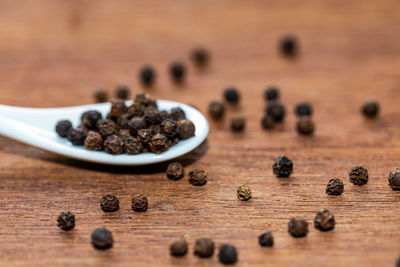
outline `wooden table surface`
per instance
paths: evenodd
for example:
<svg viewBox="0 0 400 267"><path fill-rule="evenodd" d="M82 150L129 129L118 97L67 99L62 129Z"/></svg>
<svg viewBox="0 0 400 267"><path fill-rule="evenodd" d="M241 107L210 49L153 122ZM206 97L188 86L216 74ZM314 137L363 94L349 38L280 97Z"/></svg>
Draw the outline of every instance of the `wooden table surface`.
<svg viewBox="0 0 400 267"><path fill-rule="evenodd" d="M224 121L217 123L210 120L211 131L206 142L182 159L187 172L196 167L209 171L209 181L204 187L193 187L186 178L175 182L165 178L165 164L143 167L114 167L85 163L59 156L0 137L0 265L43 265L204 266L218 264L217 258L199 259L191 255L195 238L208 236L218 244L231 243L239 249L238 266L393 266L400 255L400 192L392 191L387 182L388 172L399 167L400 149L400 4L399 0L316 1L231 1L108 1L88 0L52 1L3 1L0 6L0 104L39 107L53 107L92 103L92 93L102 86L111 93L117 84L128 84L134 93L144 91L137 79L138 70L145 64L152 64L157 70L157 85L147 91L157 98L175 100L195 105L205 114L210 100L221 99L223 88L232 85L240 89L242 100L240 107L229 108ZM261 129L260 122L264 107L263 91L267 85L279 85L288 113L285 123L270 133ZM309 100L315 108L316 135L311 138L299 137L295 131L294 104ZM284 33L294 33L300 38L301 52L297 60L286 60L277 53L277 41ZM112 231L116 243L110 251L97 251L90 244L91 231L104 225ZM171 83L167 74L168 63L176 59L184 60L189 68L187 84L179 87ZM197 71L189 62L189 51L195 46L204 46L212 52L212 64L204 71ZM334 231L324 233L313 229L315 212L326 208L333 212L337 223ZM294 172L288 180L274 177L271 166L275 158L283 153L294 161ZM288 220L294 216L303 216L311 225L307 238L294 239L287 232ZM369 169L370 181L366 186L356 187L348 182L348 173L353 165L364 165ZM382 113L376 121L366 121L359 112L360 106L367 99L376 99L381 103ZM182 258L169 257L169 242L184 235L190 243L190 253ZM106 193L116 194L122 204L119 211L107 215L99 209L99 198ZM76 216L76 228L64 233L55 224L60 211L72 211ZM137 193L147 194L149 201L149 211L138 214L130 209L130 199ZM325 195L325 186L332 177L342 178L345 184L345 192L339 197ZM247 117L247 128L244 134L232 134L229 129L229 118L239 115ZM275 246L270 249L258 247L257 236L269 229L275 236ZM253 198L245 203L236 199L236 186L243 183L252 187Z"/></svg>

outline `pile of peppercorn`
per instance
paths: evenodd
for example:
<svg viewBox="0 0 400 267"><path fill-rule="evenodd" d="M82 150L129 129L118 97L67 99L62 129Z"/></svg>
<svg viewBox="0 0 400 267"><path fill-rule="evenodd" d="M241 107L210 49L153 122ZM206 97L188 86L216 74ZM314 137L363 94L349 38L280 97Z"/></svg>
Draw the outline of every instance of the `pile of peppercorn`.
<svg viewBox="0 0 400 267"><path fill-rule="evenodd" d="M156 101L146 94L137 94L132 104L128 106L122 98L111 102L111 109L104 120L102 114L95 110L90 110L83 113L81 117L81 124L77 127L73 129L71 121L65 120L59 121L56 126L56 131L60 137L67 138L73 145L80 146L85 146L87 150L99 151L104 150L108 153L116 155L117 154L127 153L132 155L144 152L162 153L172 146L176 144L181 140L194 136L195 130L195 126L191 121L186 119L184 111L179 107L171 109L169 112L165 111L160 111L157 106Z"/></svg>

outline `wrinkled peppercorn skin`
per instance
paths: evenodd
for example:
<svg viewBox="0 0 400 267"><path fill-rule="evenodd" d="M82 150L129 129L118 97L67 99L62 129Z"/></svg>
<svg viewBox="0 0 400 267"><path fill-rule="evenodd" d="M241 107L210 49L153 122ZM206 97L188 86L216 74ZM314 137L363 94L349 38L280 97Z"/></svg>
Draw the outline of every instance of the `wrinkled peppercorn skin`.
<svg viewBox="0 0 400 267"><path fill-rule="evenodd" d="M288 230L289 232L292 236L297 238L304 237L308 234L308 224L303 218L299 217L294 217L296 218L291 219L288 225Z"/></svg>
<svg viewBox="0 0 400 267"><path fill-rule="evenodd" d="M121 99L119 99L111 102L111 106L110 115L112 117L117 118L121 115L126 112L126 108L125 101Z"/></svg>
<svg viewBox="0 0 400 267"><path fill-rule="evenodd" d="M365 185L368 181L368 173L367 169L362 166L355 166L355 168L354 166L349 174L350 179L350 183L351 182L355 185L360 186Z"/></svg>
<svg viewBox="0 0 400 267"><path fill-rule="evenodd" d="M168 148L168 139L162 134L158 133L153 136L152 137L149 144L150 144L150 148L152 152L158 154L163 152L167 150Z"/></svg>
<svg viewBox="0 0 400 267"><path fill-rule="evenodd" d="M118 210L119 210L119 201L115 196L107 194L108 195L103 196L100 201L100 206L103 212L114 212Z"/></svg>
<svg viewBox="0 0 400 267"><path fill-rule="evenodd" d="M87 136L86 136L84 144L87 150L99 151L103 149L103 145L104 141L103 138L100 133L93 131L89 131Z"/></svg>
<svg viewBox="0 0 400 267"><path fill-rule="evenodd" d="M199 169L195 168L197 169L193 169L190 173L189 171L189 181L192 185L197 186L201 186L207 183L207 173L203 170Z"/></svg>
<svg viewBox="0 0 400 267"><path fill-rule="evenodd" d="M322 210L324 211L317 212L316 216L314 220L314 227L319 230L322 231L329 231L334 229L335 225L335 220L333 214L328 210Z"/></svg>
<svg viewBox="0 0 400 267"><path fill-rule="evenodd" d="M131 206L132 210L136 211L137 212L143 212L147 211L148 207L148 201L146 196L141 194L138 195L137 195L132 199L132 203Z"/></svg>
<svg viewBox="0 0 400 267"><path fill-rule="evenodd" d="M186 255L188 251L188 245L186 240L182 239L177 239L179 240L175 240L170 246L170 254L171 256L180 257Z"/></svg>
<svg viewBox="0 0 400 267"><path fill-rule="evenodd" d="M111 135L117 134L119 130L118 125L114 121L110 119L105 119L107 120L100 121L98 122L97 127L100 134L104 137Z"/></svg>
<svg viewBox="0 0 400 267"><path fill-rule="evenodd" d="M102 117L101 113L95 110L91 110L84 112L81 116L81 122L83 126L89 129L96 129L98 121L99 121L103 118Z"/></svg>
<svg viewBox="0 0 400 267"><path fill-rule="evenodd" d="M75 224L75 215L70 212L61 212L57 219L57 226L61 229L67 231L71 230L74 228Z"/></svg>
<svg viewBox="0 0 400 267"><path fill-rule="evenodd" d="M248 201L251 197L252 196L250 187L242 184L243 185L239 185L237 189L237 196L239 200L244 201Z"/></svg>
<svg viewBox="0 0 400 267"><path fill-rule="evenodd" d="M167 168L166 174L168 178L175 181L181 179L184 175L184 169L182 164L178 162L173 162L169 164Z"/></svg>
<svg viewBox="0 0 400 267"><path fill-rule="evenodd" d="M99 228L96 228L93 232L91 236L91 244L92 244L94 248L103 250L104 249L108 249L112 247L114 242L112 234L107 228L103 227Z"/></svg>
<svg viewBox="0 0 400 267"><path fill-rule="evenodd" d="M178 126L176 121L168 118L164 120L163 120L160 126L160 129L161 133L162 133L169 138L172 138L176 136L178 132Z"/></svg>
<svg viewBox="0 0 400 267"><path fill-rule="evenodd" d="M61 120L56 124L56 128L55 129L57 133L60 137L67 137L68 132L72 127L72 123L68 120Z"/></svg>
<svg viewBox="0 0 400 267"><path fill-rule="evenodd" d="M218 257L219 261L224 264L233 264L237 262L238 258L238 256L236 248L234 246L226 244L224 244L219 248L219 252Z"/></svg>
<svg viewBox="0 0 400 267"><path fill-rule="evenodd" d="M186 117L185 113L181 108L177 107L176 108L172 108L170 112L168 114L170 118L176 121L182 120L187 118Z"/></svg>
<svg viewBox="0 0 400 267"><path fill-rule="evenodd" d="M398 168L392 171L391 171L388 178L389 184L390 185L392 189L397 191L400 190L400 168Z"/></svg>
<svg viewBox="0 0 400 267"><path fill-rule="evenodd" d="M121 139L118 135L110 135L105 139L104 146L106 152L111 154L115 155L123 153L123 143Z"/></svg>
<svg viewBox="0 0 400 267"><path fill-rule="evenodd" d="M342 194L344 190L344 185L342 181L343 180L337 179L331 179L328 184L326 188L326 194L331 195L335 195L337 196Z"/></svg>
<svg viewBox="0 0 400 267"><path fill-rule="evenodd" d="M196 240L194 248L194 255L195 255L202 258L208 258L213 256L215 248L215 245L213 241L209 238L201 238Z"/></svg>
<svg viewBox="0 0 400 267"><path fill-rule="evenodd" d="M280 178L283 177L289 177L291 173L293 170L293 163L290 159L285 156L279 156L273 165L273 171L276 176Z"/></svg>
<svg viewBox="0 0 400 267"><path fill-rule="evenodd" d="M194 136L195 134L195 126L191 121L184 119L183 120L179 120L177 123L177 131L180 138L184 140Z"/></svg>
<svg viewBox="0 0 400 267"><path fill-rule="evenodd" d="M76 146L80 146L84 145L84 143L86 136L82 128L78 128L74 129L75 128L70 128L68 131L67 135L67 139L74 145Z"/></svg>
<svg viewBox="0 0 400 267"><path fill-rule="evenodd" d="M143 148L142 145L135 137L130 136L122 139L123 144L123 148L125 152L131 155L135 155L141 153Z"/></svg>
<svg viewBox="0 0 400 267"><path fill-rule="evenodd" d="M272 247L274 243L274 239L272 233L270 232L265 232L259 236L258 239L259 245L263 247Z"/></svg>

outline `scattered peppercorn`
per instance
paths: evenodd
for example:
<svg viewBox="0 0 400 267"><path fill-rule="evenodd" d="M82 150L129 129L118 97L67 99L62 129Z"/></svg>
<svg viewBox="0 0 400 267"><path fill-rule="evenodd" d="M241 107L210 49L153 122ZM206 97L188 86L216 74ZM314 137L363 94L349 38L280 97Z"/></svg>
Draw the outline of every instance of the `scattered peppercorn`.
<svg viewBox="0 0 400 267"><path fill-rule="evenodd" d="M349 174L350 178L350 182L351 182L355 185L360 186L365 185L368 181L368 173L367 169L362 166L354 166Z"/></svg>
<svg viewBox="0 0 400 267"><path fill-rule="evenodd" d="M275 122L271 116L267 114L266 114L262 117L261 122L261 124L264 129L273 129L275 126Z"/></svg>
<svg viewBox="0 0 400 267"><path fill-rule="evenodd" d="M197 186L201 186L207 183L207 174L204 170L198 169L196 168L189 172L189 181L192 185Z"/></svg>
<svg viewBox="0 0 400 267"><path fill-rule="evenodd" d="M199 256L197 257L205 258L212 257L214 253L215 247L215 245L213 241L209 238L200 238L195 241L194 251L194 255Z"/></svg>
<svg viewBox="0 0 400 267"><path fill-rule="evenodd" d="M131 207L133 211L139 212L143 212L147 211L148 207L148 200L146 196L141 194L137 195L132 199L132 202Z"/></svg>
<svg viewBox="0 0 400 267"><path fill-rule="evenodd" d="M75 224L75 215L70 212L61 212L57 219L57 225L59 228L63 230L68 231L74 228Z"/></svg>
<svg viewBox="0 0 400 267"><path fill-rule="evenodd" d="M191 52L191 56L190 57L192 61L195 65L199 67L203 67L207 65L209 62L210 58L210 54L206 49L202 48L196 48Z"/></svg>
<svg viewBox="0 0 400 267"><path fill-rule="evenodd" d="M277 100L278 100L280 95L279 90L277 87L268 87L264 92L264 98L266 101Z"/></svg>
<svg viewBox="0 0 400 267"><path fill-rule="evenodd" d="M224 264L234 264L237 262L238 258L238 254L236 249L234 246L227 244L225 244L221 246L220 245L218 257L220 262Z"/></svg>
<svg viewBox="0 0 400 267"><path fill-rule="evenodd" d="M97 132L93 131L89 131L87 136L86 136L84 144L86 148L86 149L90 150L99 151L103 149L103 145L104 141L102 135Z"/></svg>
<svg viewBox="0 0 400 267"><path fill-rule="evenodd" d="M400 190L400 168L397 168L389 173L389 177L388 178L389 184L393 190Z"/></svg>
<svg viewBox="0 0 400 267"><path fill-rule="evenodd" d="M170 248L170 254L171 256L180 257L186 255L188 251L188 244L186 240L184 239L178 239L171 243Z"/></svg>
<svg viewBox="0 0 400 267"><path fill-rule="evenodd" d="M112 247L114 242L112 234L106 227L100 227L102 228L97 228L92 232L91 239L91 243L95 249L108 249Z"/></svg>
<svg viewBox="0 0 400 267"><path fill-rule="evenodd" d="M103 212L114 212L118 210L119 208L119 201L115 196L108 194L104 196L103 196L100 201L100 206Z"/></svg>
<svg viewBox="0 0 400 267"><path fill-rule="evenodd" d="M333 230L335 226L335 222L334 215L328 210L322 210L324 211L317 212L316 216L314 220L314 227L319 230L322 231L328 231Z"/></svg>
<svg viewBox="0 0 400 267"><path fill-rule="evenodd" d="M68 132L72 127L72 123L68 120L61 120L56 124L56 128L55 129L57 133L60 137L67 137Z"/></svg>
<svg viewBox="0 0 400 267"><path fill-rule="evenodd" d="M75 128L70 128L67 133L67 138L72 144L76 146L80 146L84 145L84 143L86 136L82 128L78 128L74 129Z"/></svg>
<svg viewBox="0 0 400 267"><path fill-rule="evenodd" d="M344 186L342 180L336 178L334 179L329 180L329 182L326 188L326 193L329 195L340 195L342 194L344 190Z"/></svg>
<svg viewBox="0 0 400 267"><path fill-rule="evenodd" d="M284 106L280 101L276 100L272 101L269 101L266 108L266 112L274 121L274 122L278 123L283 121L285 117L286 113L285 107Z"/></svg>
<svg viewBox="0 0 400 267"><path fill-rule="evenodd" d="M168 178L175 181L181 179L184 175L184 169L182 164L178 162L173 162L169 164L167 168L166 174Z"/></svg>
<svg viewBox="0 0 400 267"><path fill-rule="evenodd" d="M104 89L101 89L97 90L94 94L94 96L95 102L100 103L107 102L108 98L108 94Z"/></svg>
<svg viewBox="0 0 400 267"><path fill-rule="evenodd" d="M130 94L130 88L128 86L124 85L118 85L115 91L115 95L118 99L127 100Z"/></svg>
<svg viewBox="0 0 400 267"><path fill-rule="evenodd" d="M274 239L272 233L268 231L266 232L265 232L258 237L258 241L260 245L260 246L267 247L272 247L274 243Z"/></svg>
<svg viewBox="0 0 400 267"><path fill-rule="evenodd" d="M237 195L238 199L242 201L246 201L250 199L251 197L252 196L250 187L242 184L238 186L237 191Z"/></svg>
<svg viewBox="0 0 400 267"><path fill-rule="evenodd" d="M238 103L240 99L240 95L237 89L233 87L225 89L224 93L224 97L227 102L232 104L236 104Z"/></svg>
<svg viewBox="0 0 400 267"><path fill-rule="evenodd" d="M185 66L182 62L176 61L177 62L173 62L170 66L170 69L169 69L172 80L178 83L183 82L186 73L186 69Z"/></svg>
<svg viewBox="0 0 400 267"><path fill-rule="evenodd" d="M273 165L273 170L274 174L278 177L289 177L293 169L293 163L290 159L285 156L281 156L277 157L274 164Z"/></svg>
<svg viewBox="0 0 400 267"><path fill-rule="evenodd" d="M107 136L104 143L104 147L106 152L114 155L123 153L123 143L121 139L118 135L111 135Z"/></svg>
<svg viewBox="0 0 400 267"><path fill-rule="evenodd" d="M232 118L231 121L231 130L235 132L241 132L245 129L246 123L246 122L245 118L239 117L235 118Z"/></svg>
<svg viewBox="0 0 400 267"><path fill-rule="evenodd" d="M300 102L302 103L298 103L295 107L295 113L298 117L307 116L311 116L313 112L312 106L307 102Z"/></svg>
<svg viewBox="0 0 400 267"><path fill-rule="evenodd" d="M179 120L177 123L177 128L178 134L181 139L187 139L195 135L195 126L191 121L184 119L183 120Z"/></svg>
<svg viewBox="0 0 400 267"><path fill-rule="evenodd" d="M312 135L314 132L315 126L314 128L314 123L310 117L302 117L297 121L296 128L298 133L302 135Z"/></svg>
<svg viewBox="0 0 400 267"><path fill-rule="evenodd" d="M155 71L154 71L153 67L149 66L144 66L140 71L139 78L142 85L146 86L150 86L153 84L154 84L156 77Z"/></svg>
<svg viewBox="0 0 400 267"><path fill-rule="evenodd" d="M216 101L212 101L209 105L208 110L209 113L212 118L217 119L221 119L223 116L225 112L225 108L223 104L220 102Z"/></svg>
<svg viewBox="0 0 400 267"><path fill-rule="evenodd" d="M292 236L297 238L306 236L308 232L308 225L307 221L300 217L296 217L291 219L288 225L288 230L289 232Z"/></svg>
<svg viewBox="0 0 400 267"><path fill-rule="evenodd" d="M297 43L297 39L295 36L291 35L286 35L282 37L279 43L279 47L282 54L286 56L291 57L295 56L297 53L298 47Z"/></svg>
<svg viewBox="0 0 400 267"><path fill-rule="evenodd" d="M368 101L364 103L361 109L362 112L366 118L376 118L379 113L379 106L378 102L374 101Z"/></svg>

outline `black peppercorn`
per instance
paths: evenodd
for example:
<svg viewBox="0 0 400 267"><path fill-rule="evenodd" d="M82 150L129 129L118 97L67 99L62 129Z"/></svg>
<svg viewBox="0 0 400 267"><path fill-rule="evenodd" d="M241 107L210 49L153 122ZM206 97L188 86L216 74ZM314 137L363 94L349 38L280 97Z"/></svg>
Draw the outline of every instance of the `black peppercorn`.
<svg viewBox="0 0 400 267"><path fill-rule="evenodd" d="M132 155L139 154L142 150L142 145L135 137L129 136L125 138L122 138L123 146L124 151L129 154Z"/></svg>
<svg viewBox="0 0 400 267"><path fill-rule="evenodd" d="M207 174L204 170L198 169L196 168L189 172L189 181L192 185L197 186L201 186L207 183Z"/></svg>
<svg viewBox="0 0 400 267"><path fill-rule="evenodd" d="M319 230L322 231L329 231L334 229L335 225L335 220L333 214L328 210L322 210L324 211L317 212L316 216L314 220L314 227Z"/></svg>
<svg viewBox="0 0 400 267"><path fill-rule="evenodd" d="M184 175L184 169L182 164L178 162L173 162L168 165L166 173L167 177L172 180L177 180L181 179Z"/></svg>
<svg viewBox="0 0 400 267"><path fill-rule="evenodd" d="M187 139L195 135L195 125L190 121L185 119L183 120L179 120L177 123L177 128L178 134L181 139Z"/></svg>
<svg viewBox="0 0 400 267"><path fill-rule="evenodd" d="M307 102L300 102L302 103L298 103L295 107L295 113L298 117L307 116L311 116L313 112L312 106Z"/></svg>
<svg viewBox="0 0 400 267"><path fill-rule="evenodd" d="M285 35L279 42L279 48L282 54L289 57L295 56L297 52L298 48L297 42L297 38L295 36L291 35Z"/></svg>
<svg viewBox="0 0 400 267"><path fill-rule="evenodd" d="M183 82L186 73L186 69L183 63L178 61L171 63L169 70L170 74L170 75L173 81L178 82Z"/></svg>
<svg viewBox="0 0 400 267"><path fill-rule="evenodd" d="M246 122L245 118L239 117L235 118L232 118L231 121L231 130L235 132L241 132L245 129L246 123Z"/></svg>
<svg viewBox="0 0 400 267"><path fill-rule="evenodd" d="M223 104L220 102L216 101L212 101L209 105L208 108L208 112L212 118L217 119L221 119L223 116L225 112L225 108Z"/></svg>
<svg viewBox="0 0 400 267"><path fill-rule="evenodd" d="M362 166L354 166L349 174L351 184L352 183L355 185L360 186L365 185L368 181L368 173L367 169Z"/></svg>
<svg viewBox="0 0 400 267"><path fill-rule="evenodd" d="M72 123L68 120L60 120L56 125L55 129L57 133L60 137L67 137L68 132L72 127Z"/></svg>
<svg viewBox="0 0 400 267"><path fill-rule="evenodd" d="M137 195L132 199L132 202L131 207L133 211L139 212L143 212L147 211L148 207L148 200L146 196L141 194Z"/></svg>
<svg viewBox="0 0 400 267"><path fill-rule="evenodd" d="M191 53L190 57L193 63L198 67L202 67L206 66L209 62L210 58L210 53L206 50L203 48L195 48Z"/></svg>
<svg viewBox="0 0 400 267"><path fill-rule="evenodd" d="M93 232L91 236L91 243L95 249L108 249L112 247L114 242L112 234L106 227L102 227L100 228L96 228Z"/></svg>
<svg viewBox="0 0 400 267"><path fill-rule="evenodd" d="M278 100L280 95L279 90L278 88L274 87L268 87L264 92L264 98L266 101L277 100Z"/></svg>
<svg viewBox="0 0 400 267"><path fill-rule="evenodd" d="M275 161L275 162L273 165L273 170L274 174L278 177L289 177L293 169L293 163L290 159L285 156L279 156Z"/></svg>
<svg viewBox="0 0 400 267"><path fill-rule="evenodd" d="M100 201L100 206L103 212L114 212L118 210L119 208L119 201L115 196L108 194L104 196L103 196Z"/></svg>
<svg viewBox="0 0 400 267"><path fill-rule="evenodd" d="M145 66L140 70L139 79L143 86L150 86L153 84L154 84L156 77L155 71L154 71L153 67L149 66Z"/></svg>
<svg viewBox="0 0 400 267"><path fill-rule="evenodd" d="M149 149L150 144L149 143L151 139L152 135L153 134L151 129L140 129L139 131L138 129L137 140L142 144L143 150L143 151L147 152Z"/></svg>
<svg viewBox="0 0 400 267"><path fill-rule="evenodd" d="M149 145L152 152L158 154L163 152L167 150L168 148L168 139L162 134L158 133L154 135L153 135L150 141Z"/></svg>
<svg viewBox="0 0 400 267"><path fill-rule="evenodd" d="M138 134L138 130L140 130L146 128L147 125L145 119L142 117L133 117L129 122L128 124L128 128L131 134L135 136Z"/></svg>
<svg viewBox="0 0 400 267"><path fill-rule="evenodd" d="M59 228L63 230L68 231L74 228L75 224L75 215L70 212L61 212L57 219L57 225Z"/></svg>
<svg viewBox="0 0 400 267"><path fill-rule="evenodd" d="M219 248L219 252L218 257L220 262L224 264L234 264L237 262L238 258L238 254L236 248L233 246L228 244L224 244Z"/></svg>
<svg viewBox="0 0 400 267"><path fill-rule="evenodd" d="M389 177L388 178L389 184L393 190L400 190L400 168L397 168L389 173Z"/></svg>
<svg viewBox="0 0 400 267"><path fill-rule="evenodd" d="M194 251L194 255L199 256L197 257L205 258L212 257L214 253L215 247L215 245L213 241L209 238L200 238L195 241Z"/></svg>
<svg viewBox="0 0 400 267"><path fill-rule="evenodd" d="M99 131L101 135L105 137L110 135L117 134L119 130L117 123L112 120L108 119L104 119L106 120L99 121L97 125L98 131Z"/></svg>
<svg viewBox="0 0 400 267"><path fill-rule="evenodd" d="M238 103L240 99L240 95L237 89L232 87L230 88L225 89L224 93L224 97L227 102L230 103L234 104Z"/></svg>
<svg viewBox="0 0 400 267"><path fill-rule="evenodd" d="M67 138L72 144L76 146L80 146L84 145L84 143L86 136L82 128L78 128L74 129L75 128L70 128L67 133Z"/></svg>
<svg viewBox="0 0 400 267"><path fill-rule="evenodd" d="M87 150L99 151L103 149L103 147L104 141L102 135L97 132L93 131L89 131L88 134L85 139L84 144Z"/></svg>
<svg viewBox="0 0 400 267"><path fill-rule="evenodd" d="M280 102L281 101L276 100L268 102L266 109L266 113L276 122L278 123L283 121L285 117L286 113L286 111L284 105Z"/></svg>
<svg viewBox="0 0 400 267"><path fill-rule="evenodd" d="M297 121L296 128L298 133L302 135L311 135L313 134L315 129L314 124L310 117L302 117Z"/></svg>
<svg viewBox="0 0 400 267"><path fill-rule="evenodd" d="M114 155L123 153L123 143L121 139L118 135L109 135L111 136L107 136L104 143L104 147L106 152Z"/></svg>
<svg viewBox="0 0 400 267"><path fill-rule="evenodd" d="M291 219L288 225L288 230L289 232L292 236L297 238L306 236L308 232L308 223L303 218L299 217L296 217Z"/></svg>
<svg viewBox="0 0 400 267"><path fill-rule="evenodd" d="M169 117L176 121L177 121L181 120L186 119L185 113L181 108L177 107L176 108L172 108L170 112L169 113Z"/></svg>
<svg viewBox="0 0 400 267"><path fill-rule="evenodd" d="M238 199L242 201L246 201L250 199L251 197L252 196L250 187L242 184L238 186L237 191L237 195Z"/></svg>
<svg viewBox="0 0 400 267"><path fill-rule="evenodd" d="M379 113L379 106L378 102L374 101L366 101L361 108L362 113L363 113L366 118L376 118Z"/></svg>
<svg viewBox="0 0 400 267"><path fill-rule="evenodd" d="M120 85L116 87L115 94L116 98L124 100L128 99L130 94L130 88L128 86L124 85Z"/></svg>
<svg viewBox="0 0 400 267"><path fill-rule="evenodd" d="M188 245L186 240L184 239L178 239L171 243L170 248L170 254L171 256L180 257L186 255L188 251Z"/></svg>
<svg viewBox="0 0 400 267"><path fill-rule="evenodd" d="M340 195L342 194L344 190L344 186L342 180L336 178L334 179L329 180L329 182L326 188L326 194L331 195Z"/></svg>
<svg viewBox="0 0 400 267"><path fill-rule="evenodd" d="M126 109L125 101L122 99L118 99L111 102L111 109L109 115L112 117L116 118L120 117L124 112L125 114L127 107Z"/></svg>
<svg viewBox="0 0 400 267"><path fill-rule="evenodd" d="M266 114L262 117L261 122L261 124L264 129L273 129L275 127L275 123L273 119L270 115Z"/></svg>
<svg viewBox="0 0 400 267"><path fill-rule="evenodd" d="M95 102L100 103L107 102L108 98L108 94L104 89L101 89L97 90L94 94L94 96Z"/></svg>
<svg viewBox="0 0 400 267"><path fill-rule="evenodd" d="M153 107L147 107L144 111L144 117L145 121L149 124L158 124L161 120L161 113L157 108Z"/></svg>
<svg viewBox="0 0 400 267"><path fill-rule="evenodd" d="M82 125L89 129L95 129L97 126L98 120L99 122L102 118L102 117L101 113L95 110L91 110L84 112L81 116L81 121Z"/></svg>
<svg viewBox="0 0 400 267"><path fill-rule="evenodd" d="M178 126L176 121L168 118L164 120L163 120L161 124L160 125L160 129L163 134L169 138L172 138L176 136L178 132Z"/></svg>
<svg viewBox="0 0 400 267"><path fill-rule="evenodd" d="M274 239L272 233L268 231L263 233L258 237L258 239L259 245L265 247L272 247L274 243Z"/></svg>

